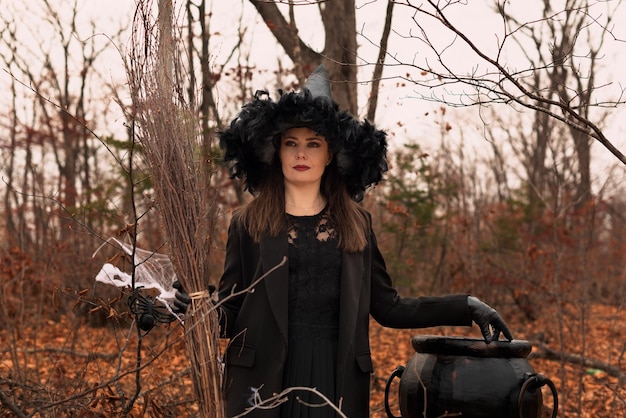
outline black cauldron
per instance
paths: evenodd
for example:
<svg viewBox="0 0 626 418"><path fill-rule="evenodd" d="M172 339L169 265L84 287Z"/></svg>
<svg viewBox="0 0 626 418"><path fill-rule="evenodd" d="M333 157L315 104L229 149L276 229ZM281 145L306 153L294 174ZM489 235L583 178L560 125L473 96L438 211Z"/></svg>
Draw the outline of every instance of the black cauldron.
<svg viewBox="0 0 626 418"><path fill-rule="evenodd" d="M532 349L531 343L523 340L498 341L487 344L481 339L421 335L412 337L412 345L416 352L406 365L397 367L387 380L385 391L385 408L389 418L395 418L389 407L389 389L394 377L400 377L398 392L401 418L432 418L444 416L461 416L465 418L541 418L543 410L542 386L548 385L552 392L554 402L552 417L557 417L558 399L555 385L549 379L533 370L526 358Z"/></svg>

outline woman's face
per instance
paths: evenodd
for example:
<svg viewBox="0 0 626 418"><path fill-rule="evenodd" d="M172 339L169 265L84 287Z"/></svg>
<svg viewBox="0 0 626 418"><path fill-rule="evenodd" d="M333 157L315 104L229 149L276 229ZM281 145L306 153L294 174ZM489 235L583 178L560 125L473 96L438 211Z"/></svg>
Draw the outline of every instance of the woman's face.
<svg viewBox="0 0 626 418"><path fill-rule="evenodd" d="M282 171L286 182L297 186L308 185L320 182L325 169L331 158L328 144L324 136L317 135L315 131L305 127L300 127L296 128L292 128L286 131L281 141L279 154L282 167Z"/></svg>

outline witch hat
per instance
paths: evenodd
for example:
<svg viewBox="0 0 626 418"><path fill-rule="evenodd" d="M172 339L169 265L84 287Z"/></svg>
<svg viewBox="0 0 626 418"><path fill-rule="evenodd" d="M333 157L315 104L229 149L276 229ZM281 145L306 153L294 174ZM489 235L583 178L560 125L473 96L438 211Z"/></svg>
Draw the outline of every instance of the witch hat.
<svg viewBox="0 0 626 418"><path fill-rule="evenodd" d="M277 154L281 138L286 130L295 127L307 127L326 139L334 156L329 169L336 169L342 178L351 197L358 202L362 199L364 191L369 187L381 181L388 168L386 160L387 143L385 132L376 128L366 120L361 122L354 118L349 112L341 110L332 98L328 73L323 63L313 71L300 91L287 93L280 91L279 101L272 101L267 91L257 91L253 100L243 106L238 116L233 120L228 128L219 134L221 148L224 150L224 161L228 163L231 177L243 180L244 188L253 194L268 176L272 169L280 166Z"/></svg>
<svg viewBox="0 0 626 418"><path fill-rule="evenodd" d="M324 64L320 64L309 76L302 89L307 89L311 93L312 97L316 98L317 97L326 98L329 102L333 102L330 85L328 73Z"/></svg>

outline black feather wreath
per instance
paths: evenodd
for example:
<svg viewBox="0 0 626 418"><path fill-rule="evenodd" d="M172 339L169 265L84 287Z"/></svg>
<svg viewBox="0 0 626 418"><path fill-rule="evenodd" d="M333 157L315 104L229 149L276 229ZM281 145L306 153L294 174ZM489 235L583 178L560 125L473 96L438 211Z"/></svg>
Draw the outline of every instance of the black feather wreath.
<svg viewBox="0 0 626 418"><path fill-rule="evenodd" d="M377 129L367 121L361 123L355 122L350 130L341 150L336 154L337 164L340 172L344 178L347 185L349 193L356 202L362 200L364 192L367 188L380 182L388 168L386 157L387 149L386 132Z"/></svg>
<svg viewBox="0 0 626 418"><path fill-rule="evenodd" d="M241 112L231 123L229 128L219 134L220 146L224 151L224 161L228 163L231 177L244 180L244 187L252 193L259 185L271 164L275 149L273 142L277 129L275 124L276 114L276 103L271 100L266 91L257 91L253 101L243 106Z"/></svg>

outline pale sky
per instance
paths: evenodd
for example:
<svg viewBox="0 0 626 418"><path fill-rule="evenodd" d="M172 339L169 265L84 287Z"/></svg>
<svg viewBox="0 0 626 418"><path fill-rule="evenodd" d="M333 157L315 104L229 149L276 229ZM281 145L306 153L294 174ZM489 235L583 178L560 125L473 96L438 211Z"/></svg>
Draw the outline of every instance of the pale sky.
<svg viewBox="0 0 626 418"><path fill-rule="evenodd" d="M398 87L395 80L383 82L376 123L381 127L388 130L399 139L410 137L420 140L427 149L429 138L438 135L439 129L432 111L440 106L416 99L417 94L430 95L427 91L417 92L415 86ZM251 59L257 62L261 68L275 68L277 56L284 55L279 47L274 46L273 38L255 11L245 0L214 1L214 14L216 18L211 20L211 32L220 34L221 42L213 44L211 51L214 56L214 63L222 63L237 40L236 36L243 7L243 20L247 22L247 28L251 41L250 53ZM488 52L493 53L502 29L497 17L486 12L483 2L473 2L470 7L465 7L460 14L450 16L459 27L466 29L476 43ZM130 24L135 5L133 0L111 0L104 2L89 0L79 0L82 20L86 22L93 16L97 23L97 32L112 36L121 25ZM375 61L377 50L370 45L368 39L378 43L385 12L386 0L357 0L357 25L363 36L358 41L360 46L359 55L369 62ZM475 108L469 109L449 109L450 122L459 124L455 129L463 129L464 141L470 141L477 150L485 146ZM315 48L320 49L323 40L320 36L320 21L312 6L296 7L296 19L301 36ZM604 91L610 95L619 90L619 85L626 86L626 76L621 65L608 65L616 61L626 46L622 41L609 41L607 45L606 67L615 85ZM626 114L622 111L615 111L615 117L610 117L611 127L606 130L608 137L622 152L626 152ZM389 48L390 52L405 62L409 62L421 53L416 39L407 40L396 34ZM43 15L39 1L23 3L19 0L2 0L3 8L17 11L24 18ZM119 51L112 47L107 52L106 68L100 70L110 73L110 78L125 77L124 70ZM397 6L393 24L405 35L415 28L408 11ZM475 58L460 48L454 56L459 58L453 63L469 70L475 64ZM594 154L603 166L618 161L599 145L594 145ZM626 7L621 10L624 17L617 21L625 23L614 27L615 35L620 39L626 39ZM527 19L532 19L532 9L527 2L507 2L512 7L519 7L517 13L528 13ZM449 35L433 28L432 33L438 34L434 39L444 45L452 41ZM69 7L74 3L66 0L49 0L61 9ZM360 108L365 109L365 98L369 85L362 85ZM361 79L366 80L371 74L371 67L364 67L361 72ZM218 92L224 100L228 100L228 92ZM6 73L0 74L0 83L6 82ZM24 30L39 30L26 24ZM596 16L601 16L602 9L597 8ZM286 66L290 65L286 58L281 58ZM395 69L385 69L387 76ZM399 68L400 74L407 71L403 68ZM267 87L259 84L258 89ZM397 126L400 120L404 126ZM123 49L126 45L117 45ZM258 80L260 84L267 81Z"/></svg>

